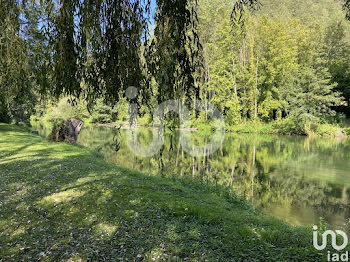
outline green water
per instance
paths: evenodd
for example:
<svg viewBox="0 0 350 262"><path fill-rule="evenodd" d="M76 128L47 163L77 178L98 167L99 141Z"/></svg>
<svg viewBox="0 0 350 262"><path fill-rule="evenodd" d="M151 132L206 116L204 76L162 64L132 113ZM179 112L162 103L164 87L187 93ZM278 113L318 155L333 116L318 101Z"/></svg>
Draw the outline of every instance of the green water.
<svg viewBox="0 0 350 262"><path fill-rule="evenodd" d="M267 215L271 215L284 220L295 225L310 225L316 223L321 216L333 229L344 229L344 225L350 217L350 140L342 140L319 138L255 135L226 134L224 143L220 149L208 157L193 157L182 150L180 145L178 132L166 132L164 149L159 153L151 157L144 158L135 156L126 144L125 131L121 131L117 139L121 145L117 153L114 138L113 128L92 126L83 128L78 140L79 144L94 149L104 155L106 160L149 174L171 176L186 176L199 179L206 183L214 183L226 185L234 189L238 195L242 196ZM152 132L147 129L139 130L138 141L146 145L152 141ZM206 138L195 132L191 135L198 145L205 144ZM48 134L48 129L37 123L34 128L44 135Z"/></svg>

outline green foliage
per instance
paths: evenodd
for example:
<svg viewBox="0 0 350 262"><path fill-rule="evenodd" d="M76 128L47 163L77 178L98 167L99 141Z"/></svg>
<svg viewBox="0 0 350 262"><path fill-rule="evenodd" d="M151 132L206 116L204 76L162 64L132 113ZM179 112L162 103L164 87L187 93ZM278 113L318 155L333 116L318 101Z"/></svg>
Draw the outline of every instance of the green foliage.
<svg viewBox="0 0 350 262"><path fill-rule="evenodd" d="M153 121L153 117L152 113L148 107L144 105L142 105L139 112L140 116L137 120L138 124L141 126L151 126ZM129 119L126 120L129 121Z"/></svg>
<svg viewBox="0 0 350 262"><path fill-rule="evenodd" d="M291 89L290 100L290 114L305 123L308 122L314 122L318 121L323 117L334 114L331 108L333 106L339 105L342 99L337 92L332 92L335 85L330 83L330 78L328 77L327 70L316 70L310 67L303 67L300 72L299 79L296 84L295 89Z"/></svg>
<svg viewBox="0 0 350 262"><path fill-rule="evenodd" d="M282 109L282 105L281 104L278 100L273 98L272 94L269 90L266 95L266 97L263 102L259 105L258 109L258 113L260 114L262 118L266 120L271 120L269 119L273 118L273 112L275 112L280 109Z"/></svg>
<svg viewBox="0 0 350 262"><path fill-rule="evenodd" d="M35 91L36 87L35 78L32 74L32 67L31 63L33 59L27 55L27 52L32 50L26 42L20 35L20 22L21 6L15 1L2 1L0 7L0 121L8 122L12 120L12 121L16 122L28 120L33 111L33 108L36 101Z"/></svg>
<svg viewBox="0 0 350 262"><path fill-rule="evenodd" d="M199 86L202 100L213 102L224 114L230 130L260 132L259 124L254 123L256 119L275 123L264 125L267 132L271 132L265 127L276 128L275 133L300 134L317 133L313 127L324 121L332 121L337 116L335 111L339 106L346 107L346 78L342 72L346 72L350 61L345 54L350 54L345 39L350 39L350 34L344 34L345 27L350 29L350 25L345 25L345 17L338 14L342 13L340 4L325 0L321 3L315 3L310 0L302 3L309 8L296 9L296 4L286 1L267 0L262 2L262 10L255 16L251 16L249 12L242 13L244 22L242 27L232 26L229 18L225 16L228 6L233 6L231 1L217 1L213 6L203 1L199 3L199 25L199 31L203 46L203 70L199 72L202 76ZM331 8L327 11L316 17L325 4ZM338 88L338 80L342 83ZM315 26L319 21L321 26ZM245 129L243 125L248 125Z"/></svg>
<svg viewBox="0 0 350 262"><path fill-rule="evenodd" d="M80 102L74 106L69 102L67 98L62 98L56 103L50 103L46 105L44 109L37 108L38 114L31 120L41 120L45 122L54 122L58 120L64 120L72 118L83 120L87 120L90 116L86 108L86 103Z"/></svg>
<svg viewBox="0 0 350 262"><path fill-rule="evenodd" d="M53 1L11 1L2 5L0 15L1 24L0 103L0 120L17 122L27 119L35 113L37 119L52 120L73 117L100 123L127 121L127 103L136 102L140 108L138 119L142 125L151 125L153 109L160 103L170 99L178 99L190 106L190 100L211 102L224 114L226 122L231 127L243 122L256 121L272 122L290 118L284 122L298 124L291 133L300 130L299 122L303 126L301 134L316 132L310 126L332 121L337 112L345 113L349 110L350 48L350 24L346 22L341 3L330 0L315 1L311 0L291 2L287 0L242 1L220 0L191 2L187 1L158 1L152 33L149 25L150 3L130 0L121 3L101 1L96 2L69 0L59 6ZM136 86L140 93L135 101L125 98L125 91L130 86ZM197 112L192 117L192 126L203 123L202 114ZM173 126L179 124L176 115L168 114L166 124ZM73 107L62 101L62 95L68 97ZM204 109L207 123L208 109ZM261 2L261 10L256 10ZM191 112L195 111L192 105Z"/></svg>
<svg viewBox="0 0 350 262"><path fill-rule="evenodd" d="M110 106L104 103L105 102L101 99L97 99L95 104L92 109L91 120L92 123L105 123L118 122L127 121L130 119L127 119L127 114L128 106L125 99L121 99L117 104L116 106Z"/></svg>
<svg viewBox="0 0 350 262"><path fill-rule="evenodd" d="M108 123L112 122L114 111L112 108L103 103L103 100L99 99L96 102L92 115L92 122L99 123Z"/></svg>
<svg viewBox="0 0 350 262"><path fill-rule="evenodd" d="M148 113L143 114L143 116L138 119L138 124L142 126L150 126L150 125L152 122L152 116L151 114L147 112Z"/></svg>
<svg viewBox="0 0 350 262"><path fill-rule="evenodd" d="M98 99L103 99L110 108L123 97L128 87L134 86L142 90L143 100L151 98L152 94L148 88L154 78L161 87L159 94L161 100L193 95L194 91L194 61L200 47L196 26L196 2L184 1L157 1L157 13L151 13L151 1L89 1L69 0L60 2L54 1L22 1L1 1L0 12L0 73L0 121L16 118L29 118L36 100L31 97L39 95L58 100L63 96L68 97L74 102L84 99L90 110L96 103L101 116L95 115L95 120L105 122L110 120ZM152 30L151 23L155 26Z"/></svg>
<svg viewBox="0 0 350 262"><path fill-rule="evenodd" d="M348 136L350 136L350 128L345 128L344 130L344 134Z"/></svg>
<svg viewBox="0 0 350 262"><path fill-rule="evenodd" d="M56 120L52 125L52 130L49 135L48 138L50 141L61 142L65 140L64 133L67 133L68 131L68 129L66 125L65 125L63 120Z"/></svg>
<svg viewBox="0 0 350 262"><path fill-rule="evenodd" d="M61 95L78 98L84 97L89 106L93 106L97 100L102 97L109 105L116 103L124 95L128 87L134 86L143 90L144 99L150 98L151 94L147 88L153 76L162 87L159 93L161 99L168 98L175 98L193 92L194 80L193 74L195 50L201 49L196 32L196 2L157 0L157 12L151 14L151 1L135 0L117 1L92 1L68 0L58 4L54 1L48 1L50 9L56 11L49 15L49 22L44 24L45 29L49 32L49 43L52 50L53 67L52 74L54 84L53 88L47 88L43 89L58 99ZM80 83L84 81L89 88L84 89ZM152 30L151 23L155 24ZM191 36L186 33L191 31Z"/></svg>
<svg viewBox="0 0 350 262"><path fill-rule="evenodd" d="M350 135L347 129L342 130L338 125L332 124L325 124L313 122L301 122L300 119L293 117L287 117L289 118L282 119L278 121L274 121L269 123L265 123L261 121L252 121L244 122L240 124L233 126L229 127L229 131L240 133L272 134L289 135L307 135L311 136L332 137L337 137L345 135Z"/></svg>
<svg viewBox="0 0 350 262"><path fill-rule="evenodd" d="M339 132L341 132L341 129L337 126L336 126L329 124L321 124L317 126L315 131L316 135L324 137L335 137L339 136Z"/></svg>
<svg viewBox="0 0 350 262"><path fill-rule="evenodd" d="M82 120L86 123L106 123L127 121L127 104L125 99L123 99L114 107L109 106L104 103L102 99L98 99L93 107L90 113L87 109L87 104L83 101L79 101L74 105L66 98L62 98L56 103L52 102L47 104L43 106L39 105L36 108L37 114L32 116L31 120L35 121L54 122L58 120L64 120L74 118Z"/></svg>
<svg viewBox="0 0 350 262"><path fill-rule="evenodd" d="M229 127L229 131L240 133L248 133L265 134L269 134L278 133L278 130L274 128L273 124L267 124L257 119L253 121L245 121L236 125Z"/></svg>
<svg viewBox="0 0 350 262"><path fill-rule="evenodd" d="M288 117L288 118L277 121L273 123L274 128L279 134L288 135L306 135L304 128L304 125L297 119L292 117Z"/></svg>
<svg viewBox="0 0 350 262"><path fill-rule="evenodd" d="M232 126L233 125L238 124L241 120L241 113L240 115L241 110L241 106L239 101L238 98L237 98L227 101L225 106L226 108L225 112L226 116L226 118L225 118L227 123Z"/></svg>

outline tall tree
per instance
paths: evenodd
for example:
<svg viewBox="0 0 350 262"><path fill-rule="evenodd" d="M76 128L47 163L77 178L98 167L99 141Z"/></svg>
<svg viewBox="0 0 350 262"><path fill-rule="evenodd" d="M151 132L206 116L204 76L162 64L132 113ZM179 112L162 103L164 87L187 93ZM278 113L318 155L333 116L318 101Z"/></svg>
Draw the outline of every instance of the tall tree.
<svg viewBox="0 0 350 262"><path fill-rule="evenodd" d="M34 87L34 79L29 62L29 56L27 43L22 37L22 21L21 17L22 11L22 6L16 1L1 1L0 12L0 121L8 121L12 119L16 121L22 121L29 118L32 111L35 98L33 91Z"/></svg>

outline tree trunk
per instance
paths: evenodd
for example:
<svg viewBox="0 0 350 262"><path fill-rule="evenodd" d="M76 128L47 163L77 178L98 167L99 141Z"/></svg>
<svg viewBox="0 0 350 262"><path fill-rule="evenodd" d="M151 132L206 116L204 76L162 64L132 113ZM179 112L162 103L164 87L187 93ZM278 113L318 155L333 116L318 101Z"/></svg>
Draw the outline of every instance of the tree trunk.
<svg viewBox="0 0 350 262"><path fill-rule="evenodd" d="M235 65L235 61L236 60L232 59L232 68L233 80L234 92L237 97L237 85L236 80Z"/></svg>
<svg viewBox="0 0 350 262"><path fill-rule="evenodd" d="M257 118L257 104L258 88L258 72L259 58L257 57L256 71L255 78L255 85L254 100L254 104L255 108L254 113L254 117Z"/></svg>
<svg viewBox="0 0 350 262"><path fill-rule="evenodd" d="M234 164L231 171L230 186L231 188L233 184L233 182L235 172L236 164L235 162Z"/></svg>
<svg viewBox="0 0 350 262"><path fill-rule="evenodd" d="M62 121L61 123L55 125L51 133L50 137L57 142L66 142L74 144L77 142L78 136L80 134L81 130L85 123L81 121L73 118L71 119Z"/></svg>

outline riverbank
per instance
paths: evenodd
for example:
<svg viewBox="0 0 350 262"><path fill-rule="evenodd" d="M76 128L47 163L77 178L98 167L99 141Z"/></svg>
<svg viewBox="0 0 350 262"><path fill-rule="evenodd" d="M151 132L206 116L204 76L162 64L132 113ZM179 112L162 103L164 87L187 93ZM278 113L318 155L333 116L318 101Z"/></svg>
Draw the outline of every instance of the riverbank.
<svg viewBox="0 0 350 262"><path fill-rule="evenodd" d="M122 122L120 123L95 123L94 125L98 126L99 127L104 127L125 129L127 130L131 128L129 123L127 122ZM177 130L194 131L198 131L198 128L174 128ZM153 126L148 126L136 125L135 128L153 128Z"/></svg>
<svg viewBox="0 0 350 262"><path fill-rule="evenodd" d="M291 118L284 119L269 122L265 122L260 120L243 121L233 125L226 124L226 131L232 133L257 134L284 135L293 136L291 135L301 136L335 138L343 139L350 136L350 125L347 119L339 120L339 124L333 123L311 123L305 124ZM210 135L215 128L210 121L204 122L194 120L191 123L191 128L175 128L173 129L197 132L203 134ZM105 127L125 129L130 129L130 126L128 122L122 122L114 123L116 122L102 123L92 123L83 119L81 120L85 122L86 126L93 125L101 127ZM143 121L139 121L144 124L137 123L136 128L153 128L152 122L146 123ZM44 123L53 124L56 120L52 120L50 121L44 121ZM30 123L39 122L38 119L33 119ZM337 122L333 118L333 122Z"/></svg>
<svg viewBox="0 0 350 262"><path fill-rule="evenodd" d="M45 261L71 260L76 261L99 260L144 261L321 261L327 254L318 254L312 245L312 234L311 229L290 226L279 220L262 215L232 193L222 188L207 186L195 181L153 177L107 163L96 153L86 148L64 144L51 143L41 137L28 133L24 128L0 124L0 148L1 200L0 219L0 257L6 261L27 261L41 259Z"/></svg>
<svg viewBox="0 0 350 262"><path fill-rule="evenodd" d="M283 120L270 122L271 123L267 123L260 121L249 121L232 126L227 127L229 132L239 133L262 134L289 135L298 135L314 137L342 138L344 138L350 135L350 128L345 126L341 126L337 124L318 124L314 123L307 126L295 122L288 119Z"/></svg>
<svg viewBox="0 0 350 262"><path fill-rule="evenodd" d="M226 125L226 131L233 133L258 134L285 135L297 135L315 137L338 138L344 138L350 136L350 127L346 124L341 125L337 124L327 124L315 123L308 126L301 125L289 119L285 119L278 121L274 121L267 123L259 120L255 121L246 121L232 126L230 125ZM211 133L213 128L210 123L202 124L195 123L192 128L185 129L185 130L192 131L208 134ZM122 124L108 123L104 124L98 123L94 124L98 126L113 127L120 127L123 129L129 129L129 126L127 122L123 122ZM149 127L151 126L145 125L138 125L139 128Z"/></svg>

